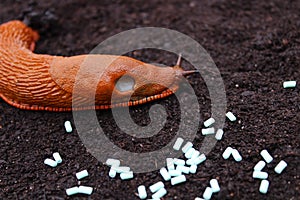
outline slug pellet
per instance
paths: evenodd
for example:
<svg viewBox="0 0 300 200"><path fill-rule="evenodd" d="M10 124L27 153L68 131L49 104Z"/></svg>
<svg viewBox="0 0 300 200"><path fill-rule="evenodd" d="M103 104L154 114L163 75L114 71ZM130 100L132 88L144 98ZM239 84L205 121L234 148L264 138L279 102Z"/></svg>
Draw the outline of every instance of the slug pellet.
<svg viewBox="0 0 300 200"><path fill-rule="evenodd" d="M200 151L196 150L196 152L195 150L191 157L191 159L193 159L199 156L200 155Z"/></svg>
<svg viewBox="0 0 300 200"><path fill-rule="evenodd" d="M226 116L229 120L233 122L234 121L236 121L236 118L232 112L228 112L227 111Z"/></svg>
<svg viewBox="0 0 300 200"><path fill-rule="evenodd" d="M273 158L272 157L267 150L262 150L260 153L260 154L267 163L268 163L272 162Z"/></svg>
<svg viewBox="0 0 300 200"><path fill-rule="evenodd" d="M190 159L195 152L196 150L193 148L191 148L185 153L185 157L188 159Z"/></svg>
<svg viewBox="0 0 300 200"><path fill-rule="evenodd" d="M124 172L120 173L120 177L122 180L126 180L134 178L132 177L134 176L132 171L128 171L130 172Z"/></svg>
<svg viewBox="0 0 300 200"><path fill-rule="evenodd" d="M197 197L193 200L203 200L205 199Z"/></svg>
<svg viewBox="0 0 300 200"><path fill-rule="evenodd" d="M234 148L228 147L227 147L223 153L222 156L224 159L228 159L232 153L233 149Z"/></svg>
<svg viewBox="0 0 300 200"><path fill-rule="evenodd" d="M110 158L106 160L106 165L111 166L120 166L120 160Z"/></svg>
<svg viewBox="0 0 300 200"><path fill-rule="evenodd" d="M262 194L266 194L268 190L269 185L269 181L267 180L262 180L260 185L259 190Z"/></svg>
<svg viewBox="0 0 300 200"><path fill-rule="evenodd" d="M91 195L93 191L93 188L88 186L79 186L78 189L78 193L83 194Z"/></svg>
<svg viewBox="0 0 300 200"><path fill-rule="evenodd" d="M174 170L175 168L173 158L167 158L166 160L167 164L167 168L170 172L170 170Z"/></svg>
<svg viewBox="0 0 300 200"><path fill-rule="evenodd" d="M212 128L206 128L201 130L203 136L204 135L208 135L216 133L215 132L215 131L214 127L210 127Z"/></svg>
<svg viewBox="0 0 300 200"><path fill-rule="evenodd" d="M212 193L212 189L210 187L206 187L206 188L203 194L203 198L206 200L210 200L213 192Z"/></svg>
<svg viewBox="0 0 300 200"><path fill-rule="evenodd" d="M65 121L64 125L65 127L66 132L68 132L68 133L72 132L72 128L71 123L70 121Z"/></svg>
<svg viewBox="0 0 300 200"><path fill-rule="evenodd" d="M176 158L174 158L173 163L176 165L185 165L185 160Z"/></svg>
<svg viewBox="0 0 300 200"><path fill-rule="evenodd" d="M283 160L282 160L276 165L275 169L274 169L277 174L281 174L283 170L287 167L287 163Z"/></svg>
<svg viewBox="0 0 300 200"><path fill-rule="evenodd" d="M176 170L180 171L185 174L189 174L190 172L190 167L179 165L176 167Z"/></svg>
<svg viewBox="0 0 300 200"><path fill-rule="evenodd" d="M146 199L147 197L146 187L144 185L140 185L137 190L138 190L138 194L140 199Z"/></svg>
<svg viewBox="0 0 300 200"><path fill-rule="evenodd" d="M175 177L171 179L171 185L176 185L180 183L186 182L186 178L185 175L181 175L176 177Z"/></svg>
<svg viewBox="0 0 300 200"><path fill-rule="evenodd" d="M188 142L183 146L182 151L184 153L186 153L189 149L193 147L193 144L190 142Z"/></svg>
<svg viewBox="0 0 300 200"><path fill-rule="evenodd" d="M159 189L164 188L164 183L160 181L150 186L149 188L152 193L154 193L159 190Z"/></svg>
<svg viewBox="0 0 300 200"><path fill-rule="evenodd" d="M283 87L286 88L292 88L296 87L296 81L286 81L283 83Z"/></svg>
<svg viewBox="0 0 300 200"><path fill-rule="evenodd" d="M53 153L53 157L57 164L58 162L58 164L61 163L62 163L62 159L59 153L58 152L54 152L56 153Z"/></svg>
<svg viewBox="0 0 300 200"><path fill-rule="evenodd" d="M88 176L88 174L87 170L83 170L77 173L76 174L77 179L79 180L83 178Z"/></svg>
<svg viewBox="0 0 300 200"><path fill-rule="evenodd" d="M253 178L262 179L267 179L268 177L268 173L259 171L254 171L252 176Z"/></svg>
<svg viewBox="0 0 300 200"><path fill-rule="evenodd" d="M210 118L208 119L204 122L204 126L207 127L208 127L215 123L215 119L214 118Z"/></svg>
<svg viewBox="0 0 300 200"><path fill-rule="evenodd" d="M224 132L222 129L218 129L215 135L215 137L217 140L221 140L223 136Z"/></svg>
<svg viewBox="0 0 300 200"><path fill-rule="evenodd" d="M210 185L213 193L216 193L220 191L220 189L217 179L211 179L210 181Z"/></svg>
<svg viewBox="0 0 300 200"><path fill-rule="evenodd" d="M172 177L178 176L182 175L182 172L178 170L169 170L169 175Z"/></svg>
<svg viewBox="0 0 300 200"><path fill-rule="evenodd" d="M242 157L239 152L235 149L232 150L232 155L235 161L240 162L242 159Z"/></svg>
<svg viewBox="0 0 300 200"><path fill-rule="evenodd" d="M76 187L74 187L66 189L66 194L69 196L74 195L79 193L77 185Z"/></svg>
<svg viewBox="0 0 300 200"><path fill-rule="evenodd" d="M45 164L52 167L56 167L57 166L57 162L51 159L48 158L44 160L44 164Z"/></svg>
<svg viewBox="0 0 300 200"><path fill-rule="evenodd" d="M179 151L182 145L184 140L182 139L184 138L178 137L176 141L173 146L173 149L178 151L178 149Z"/></svg>
<svg viewBox="0 0 300 200"><path fill-rule="evenodd" d="M191 174L195 174L197 170L197 165L191 165L190 168L190 172Z"/></svg>
<svg viewBox="0 0 300 200"><path fill-rule="evenodd" d="M160 173L163 178L165 181L169 181L171 178L171 177L169 173L166 168L164 168L164 167L160 169Z"/></svg>
<svg viewBox="0 0 300 200"><path fill-rule="evenodd" d="M122 173L129 172L130 171L130 167L122 166L112 166L111 168L117 172L118 173Z"/></svg>
<svg viewBox="0 0 300 200"><path fill-rule="evenodd" d="M206 156L203 154L201 154L201 155L194 159L193 160L193 164L191 165L195 164L193 165L198 165L205 161L206 160Z"/></svg>
<svg viewBox="0 0 300 200"><path fill-rule="evenodd" d="M254 171L260 171L265 167L266 163L265 162L261 160L261 161L258 162L254 167Z"/></svg>
<svg viewBox="0 0 300 200"><path fill-rule="evenodd" d="M155 199L159 199L167 194L167 192L165 188L162 188L157 191L157 192L152 195L152 198Z"/></svg>
<svg viewBox="0 0 300 200"><path fill-rule="evenodd" d="M109 172L109 177L114 178L116 177L117 172L113 169L111 168Z"/></svg>

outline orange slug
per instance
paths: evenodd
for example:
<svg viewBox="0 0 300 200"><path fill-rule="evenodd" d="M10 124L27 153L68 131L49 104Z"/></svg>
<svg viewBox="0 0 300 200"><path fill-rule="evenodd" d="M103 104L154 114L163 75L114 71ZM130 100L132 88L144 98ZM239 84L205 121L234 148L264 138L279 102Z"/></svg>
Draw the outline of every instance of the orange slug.
<svg viewBox="0 0 300 200"><path fill-rule="evenodd" d="M124 56L106 55L97 54L93 55L81 55L69 57L45 55L32 53L35 47L35 43L39 37L38 33L33 30L20 21L11 21L0 25L0 97L9 104L21 109L33 110L62 111L93 109L107 109L120 106L130 106L142 104L147 102L166 97L174 93L178 89L182 75L187 75L195 71L184 71L179 67L179 63L174 67L160 67L142 62L132 58ZM97 74L101 72L100 80L95 80L95 76L91 76L91 71L87 72L81 72L81 79L77 80L76 77L82 65L86 66ZM75 96L73 92L75 85L75 81L78 89ZM94 93L92 92L93 84L96 84ZM114 91L114 98L111 97ZM92 99L90 95L94 95Z"/></svg>

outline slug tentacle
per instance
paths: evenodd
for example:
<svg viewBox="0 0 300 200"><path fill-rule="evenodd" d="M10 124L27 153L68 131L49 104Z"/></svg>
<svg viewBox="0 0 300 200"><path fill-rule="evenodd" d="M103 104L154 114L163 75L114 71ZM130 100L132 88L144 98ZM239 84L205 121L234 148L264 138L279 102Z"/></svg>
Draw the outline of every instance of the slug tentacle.
<svg viewBox="0 0 300 200"><path fill-rule="evenodd" d="M20 21L11 21L0 26L0 97L8 103L21 109L34 110L59 111L65 111L91 109L107 109L119 106L130 106L142 104L147 102L166 97L174 93L178 88L181 77L196 71L184 71L179 67L181 60L180 55L176 67L160 67L142 62L129 57L110 55L81 55L69 57L45 55L36 54L32 52L39 37L37 32L28 27Z"/></svg>

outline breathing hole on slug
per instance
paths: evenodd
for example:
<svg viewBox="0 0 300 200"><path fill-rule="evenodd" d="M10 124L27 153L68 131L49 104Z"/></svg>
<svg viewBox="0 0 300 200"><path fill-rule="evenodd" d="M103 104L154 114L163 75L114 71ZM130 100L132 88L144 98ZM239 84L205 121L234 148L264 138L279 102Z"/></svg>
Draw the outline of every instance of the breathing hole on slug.
<svg viewBox="0 0 300 200"><path fill-rule="evenodd" d="M135 80L132 77L128 76L122 76L116 83L116 88L121 92L125 92L134 90L133 89L135 84Z"/></svg>

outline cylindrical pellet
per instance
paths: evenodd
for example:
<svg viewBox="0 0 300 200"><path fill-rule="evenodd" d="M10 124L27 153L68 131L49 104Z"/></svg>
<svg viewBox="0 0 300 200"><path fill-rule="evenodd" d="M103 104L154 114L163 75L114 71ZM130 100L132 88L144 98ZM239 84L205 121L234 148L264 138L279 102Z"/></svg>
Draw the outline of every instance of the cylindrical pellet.
<svg viewBox="0 0 300 200"><path fill-rule="evenodd" d="M182 172L178 170L169 170L169 175L175 177L173 176L178 176L182 174Z"/></svg>
<svg viewBox="0 0 300 200"><path fill-rule="evenodd" d="M286 88L292 88L296 87L296 81L286 81L283 83L283 87Z"/></svg>
<svg viewBox="0 0 300 200"><path fill-rule="evenodd" d="M268 163L272 162L273 158L272 157L267 150L262 150L260 153L260 154L267 163Z"/></svg>
<svg viewBox="0 0 300 200"><path fill-rule="evenodd" d="M184 153L186 153L189 149L193 147L193 144L190 142L188 142L183 146L182 151Z"/></svg>
<svg viewBox="0 0 300 200"><path fill-rule="evenodd" d="M222 156L224 159L228 159L232 153L233 149L231 147L227 147L223 153Z"/></svg>
<svg viewBox="0 0 300 200"><path fill-rule="evenodd" d="M190 168L190 173L195 174L197 170L197 165L191 165Z"/></svg>
<svg viewBox="0 0 300 200"><path fill-rule="evenodd" d="M178 137L176 141L173 146L173 149L178 151L178 149L179 151L182 145L184 140L182 139L184 138Z"/></svg>
<svg viewBox="0 0 300 200"><path fill-rule="evenodd" d="M197 197L193 200L203 200L205 199Z"/></svg>
<svg viewBox="0 0 300 200"><path fill-rule="evenodd" d="M261 161L258 162L254 167L254 171L260 171L265 167L266 163L265 162L261 160Z"/></svg>
<svg viewBox="0 0 300 200"><path fill-rule="evenodd" d="M88 174L87 170L83 170L77 173L76 174L77 179L79 180L83 178L88 176Z"/></svg>
<svg viewBox="0 0 300 200"><path fill-rule="evenodd" d="M213 193L219 192L220 190L220 189L217 179L211 179L210 181L210 185Z"/></svg>
<svg viewBox="0 0 300 200"><path fill-rule="evenodd" d="M223 136L223 132L224 133L222 129L218 129L215 135L215 137L217 140L221 140Z"/></svg>
<svg viewBox="0 0 300 200"><path fill-rule="evenodd" d="M120 173L120 177L122 180L126 180L134 178L132 177L134 176L132 171L128 171L130 172L124 172Z"/></svg>
<svg viewBox="0 0 300 200"><path fill-rule="evenodd" d="M193 159L199 156L200 155L200 151L196 150L192 155L191 159Z"/></svg>
<svg viewBox="0 0 300 200"><path fill-rule="evenodd" d="M140 199L146 199L147 197L146 187L144 185L140 185L138 188L138 194Z"/></svg>
<svg viewBox="0 0 300 200"><path fill-rule="evenodd" d="M216 133L215 132L215 131L214 127L209 128L203 129L201 130L202 134L203 135L208 135Z"/></svg>
<svg viewBox="0 0 300 200"><path fill-rule="evenodd" d="M48 158L44 160L44 164L45 164L52 167L56 167L57 166L57 162L51 159Z"/></svg>
<svg viewBox="0 0 300 200"><path fill-rule="evenodd" d="M191 148L185 153L185 157L188 159L190 159L195 152L196 150L193 148Z"/></svg>
<svg viewBox="0 0 300 200"><path fill-rule="evenodd" d="M190 172L190 168L186 166L178 165L176 168L176 170L178 170L185 174L189 174Z"/></svg>
<svg viewBox="0 0 300 200"><path fill-rule="evenodd" d="M179 175L181 176L173 177L171 180L171 185L175 185L186 181L186 179L185 175Z"/></svg>
<svg viewBox="0 0 300 200"><path fill-rule="evenodd" d="M78 193L84 194L91 195L93 191L93 188L88 186L79 186L78 189Z"/></svg>
<svg viewBox="0 0 300 200"><path fill-rule="evenodd" d="M207 127L211 126L214 122L215 124L215 119L214 118L210 118L208 119L204 122L204 126Z"/></svg>
<svg viewBox="0 0 300 200"><path fill-rule="evenodd" d="M76 187L74 187L66 189L66 194L69 196L76 194L77 194L79 193L77 185Z"/></svg>
<svg viewBox="0 0 300 200"><path fill-rule="evenodd" d="M54 160L59 164L60 163L62 163L62 159L59 153L58 152L54 152L56 153L53 153Z"/></svg>
<svg viewBox="0 0 300 200"><path fill-rule="evenodd" d="M282 160L276 165L275 169L274 169L277 174L281 174L283 170L287 167L287 163L283 160Z"/></svg>
<svg viewBox="0 0 300 200"><path fill-rule="evenodd" d="M117 173L114 169L110 168L109 175L109 177L114 178L115 178Z"/></svg>
<svg viewBox="0 0 300 200"><path fill-rule="evenodd" d="M175 169L174 162L173 158L167 158L166 160L167 166L167 168L170 172L170 170L174 170Z"/></svg>
<svg viewBox="0 0 300 200"><path fill-rule="evenodd" d="M210 200L213 192L212 193L212 189L210 187L206 187L206 188L203 194L203 198L206 200Z"/></svg>
<svg viewBox="0 0 300 200"><path fill-rule="evenodd" d="M201 154L201 155L194 159L193 158L193 163L194 165L198 165L205 161L206 160L206 156L203 154Z"/></svg>
<svg viewBox="0 0 300 200"><path fill-rule="evenodd" d="M162 188L164 188L164 183L161 181L158 182L154 184L149 187L150 191L153 193L157 191Z"/></svg>
<svg viewBox="0 0 300 200"><path fill-rule="evenodd" d="M106 165L111 166L120 166L120 160L110 158L106 160Z"/></svg>
<svg viewBox="0 0 300 200"><path fill-rule="evenodd" d="M242 158L239 152L235 149L232 150L232 155L235 161L239 162L243 159Z"/></svg>
<svg viewBox="0 0 300 200"><path fill-rule="evenodd" d="M130 171L130 167L124 166L114 166L110 167L113 169L118 173L122 173L129 172Z"/></svg>
<svg viewBox="0 0 300 200"><path fill-rule="evenodd" d="M185 160L176 158L175 157L173 161L175 165L185 165Z"/></svg>
<svg viewBox="0 0 300 200"><path fill-rule="evenodd" d="M260 185L259 190L261 193L266 194L268 190L269 185L269 181L267 180L262 180Z"/></svg>
<svg viewBox="0 0 300 200"><path fill-rule="evenodd" d="M164 180L167 181L171 179L171 177L169 173L166 168L165 169L164 167L160 169L160 173Z"/></svg>
<svg viewBox="0 0 300 200"><path fill-rule="evenodd" d="M167 192L165 188L162 188L160 189L155 193L152 195L152 198L155 199L159 199L165 195L167 194Z"/></svg>
<svg viewBox="0 0 300 200"><path fill-rule="evenodd" d="M72 132L72 128L71 123L70 121L65 121L64 125L65 127L66 132L68 132L68 133Z"/></svg>
<svg viewBox="0 0 300 200"><path fill-rule="evenodd" d="M226 116L229 120L233 122L234 121L236 121L236 118L232 112L228 112L227 111Z"/></svg>
<svg viewBox="0 0 300 200"><path fill-rule="evenodd" d="M268 173L259 171L254 171L252 177L254 178L263 179L267 179L268 177Z"/></svg>

